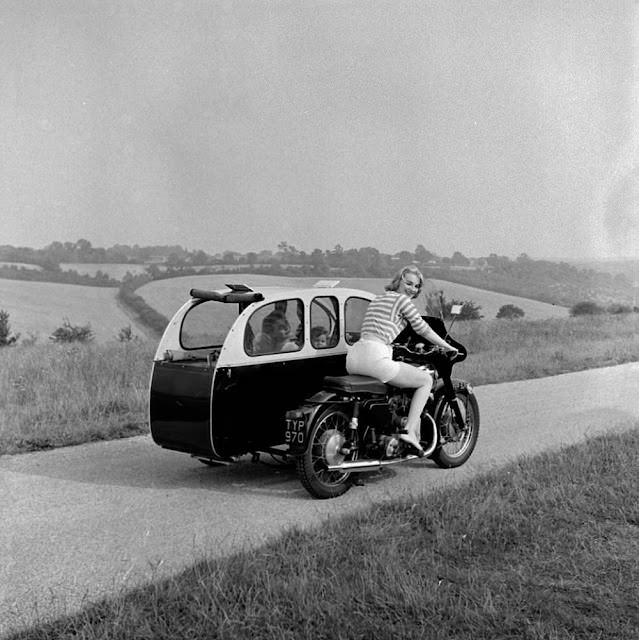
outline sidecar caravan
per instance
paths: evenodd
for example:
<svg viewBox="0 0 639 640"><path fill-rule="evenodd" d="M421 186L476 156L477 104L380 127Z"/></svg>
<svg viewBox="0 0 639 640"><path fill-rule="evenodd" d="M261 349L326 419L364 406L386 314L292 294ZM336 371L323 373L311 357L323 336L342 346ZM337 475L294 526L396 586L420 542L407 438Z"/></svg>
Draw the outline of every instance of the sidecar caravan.
<svg viewBox="0 0 639 640"><path fill-rule="evenodd" d="M361 290L336 287L337 282L323 281L312 287L266 287L254 290L244 285L226 285L226 289L212 291L191 289L189 300L175 313L165 330L154 357L150 387L149 416L152 439L161 447L188 453L209 463L225 464L246 453L285 452L288 448L284 438L285 414L319 389L326 375L344 375L346 348L358 339L363 315L374 294Z"/></svg>

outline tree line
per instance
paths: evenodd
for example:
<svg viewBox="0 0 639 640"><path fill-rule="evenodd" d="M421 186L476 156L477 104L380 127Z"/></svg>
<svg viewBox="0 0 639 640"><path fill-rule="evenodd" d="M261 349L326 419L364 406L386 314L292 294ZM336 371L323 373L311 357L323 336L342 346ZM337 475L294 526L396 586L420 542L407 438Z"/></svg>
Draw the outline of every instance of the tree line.
<svg viewBox="0 0 639 640"><path fill-rule="evenodd" d="M437 255L419 243L413 251L404 250L393 254L384 253L373 247L345 248L338 244L330 249L305 252L284 241L279 243L276 251L245 252L227 251L212 255L200 250L189 251L178 245L159 246L115 245L109 248L93 247L89 241L82 239L73 242L54 242L41 249L0 245L0 277L5 278L115 287L135 280L137 276L129 272L121 281L98 269L95 275L87 275L59 267L63 263L84 263L145 265L145 275L152 279L225 272L242 271L272 275L294 275L316 277L391 277L402 264L417 264L427 278L444 280L568 307L580 301L591 300L603 305L635 303L633 284L627 275L605 273L577 267L568 263L533 259L524 253L513 259L495 254L471 259L456 250L450 257ZM23 263L33 265L38 269L6 263Z"/></svg>

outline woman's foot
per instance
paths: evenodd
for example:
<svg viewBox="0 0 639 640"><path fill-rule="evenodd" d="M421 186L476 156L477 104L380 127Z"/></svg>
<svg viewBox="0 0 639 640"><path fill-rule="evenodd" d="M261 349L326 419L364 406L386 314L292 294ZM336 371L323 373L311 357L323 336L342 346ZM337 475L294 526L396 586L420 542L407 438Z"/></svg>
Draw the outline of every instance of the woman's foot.
<svg viewBox="0 0 639 640"><path fill-rule="evenodd" d="M418 440L413 434L409 433L403 433L398 435L401 441L411 446L416 452L419 457L423 457L425 453Z"/></svg>

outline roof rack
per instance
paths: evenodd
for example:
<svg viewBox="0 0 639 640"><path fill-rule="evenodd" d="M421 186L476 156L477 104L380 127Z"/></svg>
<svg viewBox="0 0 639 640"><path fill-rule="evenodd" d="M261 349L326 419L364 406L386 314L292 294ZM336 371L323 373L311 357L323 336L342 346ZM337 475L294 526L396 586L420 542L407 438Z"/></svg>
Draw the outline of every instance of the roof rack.
<svg viewBox="0 0 639 640"><path fill-rule="evenodd" d="M225 286L235 292L249 292L254 291L253 289L244 284L226 284L225 282Z"/></svg>
<svg viewBox="0 0 639 640"><path fill-rule="evenodd" d="M249 289L248 291L243 290L237 291L232 290L227 292L211 291L196 289L190 289L190 295L194 298L219 302L247 304L263 300L264 298L263 294Z"/></svg>
<svg viewBox="0 0 639 640"><path fill-rule="evenodd" d="M338 280L320 280L313 284L314 289L315 288L333 288L339 285L340 281Z"/></svg>

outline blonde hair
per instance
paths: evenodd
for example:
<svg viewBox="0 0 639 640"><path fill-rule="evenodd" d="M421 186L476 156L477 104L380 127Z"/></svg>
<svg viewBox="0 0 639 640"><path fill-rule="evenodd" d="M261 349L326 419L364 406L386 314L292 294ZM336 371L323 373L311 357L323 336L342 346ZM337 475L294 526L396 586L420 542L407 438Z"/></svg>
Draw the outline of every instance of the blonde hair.
<svg viewBox="0 0 639 640"><path fill-rule="evenodd" d="M414 298L418 296L422 289L424 281L424 277L417 267L409 265L402 268L393 278L389 284L384 287L386 291L398 291L400 283L405 274L409 273L419 277L419 285L417 293L412 297Z"/></svg>

